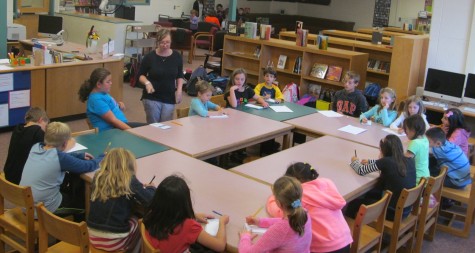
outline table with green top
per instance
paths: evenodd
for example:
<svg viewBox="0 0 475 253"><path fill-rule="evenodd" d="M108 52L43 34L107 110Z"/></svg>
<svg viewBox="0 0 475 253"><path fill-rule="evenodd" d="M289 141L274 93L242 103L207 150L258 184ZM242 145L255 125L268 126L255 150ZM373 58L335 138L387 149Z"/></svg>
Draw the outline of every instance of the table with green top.
<svg viewBox="0 0 475 253"><path fill-rule="evenodd" d="M295 103L287 102L281 103L269 103L270 106L280 106L284 105L288 107L293 112L276 112L270 108L256 109L244 105L240 105L235 109L245 112L258 116L273 120L282 122L288 120L312 114L318 112L315 108L304 106Z"/></svg>
<svg viewBox="0 0 475 253"><path fill-rule="evenodd" d="M96 134L91 134L83 135L75 137L77 143L87 147L87 150L83 150L95 156L97 156L104 152L104 151L110 143L109 149L121 147L130 150L134 154L136 158L140 158L165 151L169 149L167 147L128 132L117 129L110 129L112 130L102 131Z"/></svg>

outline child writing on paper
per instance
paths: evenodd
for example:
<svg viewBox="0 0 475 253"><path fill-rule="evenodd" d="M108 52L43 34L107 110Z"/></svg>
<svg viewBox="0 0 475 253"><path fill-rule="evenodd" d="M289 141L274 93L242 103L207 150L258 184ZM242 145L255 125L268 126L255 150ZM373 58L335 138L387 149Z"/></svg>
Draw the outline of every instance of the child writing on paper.
<svg viewBox="0 0 475 253"><path fill-rule="evenodd" d="M378 160L370 159L364 159L360 162L358 157L352 157L350 166L354 169L356 173L363 176L373 172L380 171L380 184L373 190L368 193L363 197L355 200L348 204L347 215L351 217L355 216L361 204L371 204L376 202L381 198L382 194L385 190L390 190L393 194L387 210L386 219L390 220L394 220L395 210L400 194L403 189L409 189L416 186L416 172L414 159L405 157L401 140L397 135L389 134L380 141L380 157ZM403 210L403 218L407 217L412 209L410 207Z"/></svg>
<svg viewBox="0 0 475 253"><path fill-rule="evenodd" d="M25 115L25 124L20 124L16 126L12 132L6 160L4 168L5 178L12 183L17 184L20 182L23 170L31 149L34 144L44 141L44 133L46 126L49 122L49 118L44 110L38 107L31 107Z"/></svg>
<svg viewBox="0 0 475 253"><path fill-rule="evenodd" d="M447 175L444 182L444 186L449 188L462 189L466 186L472 183L470 175L470 164L468 159L460 147L446 140L445 132L440 127L435 127L426 131L426 135L429 141L429 144L431 148L432 154L436 160L436 164L430 167L431 175L435 176L439 174L441 166L447 166L448 168Z"/></svg>
<svg viewBox="0 0 475 253"><path fill-rule="evenodd" d="M377 106L376 104L371 110L365 112L360 115L360 121L363 123L367 123L369 119L386 127L387 127L396 119L397 113L394 109L395 105L396 96L394 90L388 87L381 89L379 98L380 102Z"/></svg>
<svg viewBox="0 0 475 253"><path fill-rule="evenodd" d="M90 242L95 248L110 251L126 250L131 251L135 248L140 237L137 218L133 214L133 205L136 203L144 206L148 206L152 199L155 191L154 185L143 184L135 177L136 161L134 155L128 150L121 148L117 148L109 151L100 164L100 168L95 174L92 183L92 190L90 202L90 210L87 221Z"/></svg>
<svg viewBox="0 0 475 253"><path fill-rule="evenodd" d="M426 178L430 177L429 166L429 142L425 134L425 123L423 119L420 115L416 114L408 117L404 120L403 125L403 129L407 136L410 141L405 154L406 157L414 158L416 167L416 183L417 185L422 177Z"/></svg>
<svg viewBox="0 0 475 253"><path fill-rule="evenodd" d="M236 68L233 72L229 81L226 88L226 91L224 96L228 107L232 107L235 108L239 105L246 103L250 99L254 99L264 107L268 107L269 105L262 97L256 94L253 89L246 85L247 75L246 71L241 68Z"/></svg>
<svg viewBox="0 0 475 253"><path fill-rule="evenodd" d="M282 210L283 218L257 218L253 216L246 217L246 222L251 225L257 225L260 227L268 227L267 232L262 235L254 245L251 240L257 236L250 233L251 232L244 229L240 234L240 240L238 250L241 253L254 252L276 252L299 253L309 253L312 236L312 226L310 217L306 210L302 207L302 188L300 183L296 178L284 176L275 181L272 188L276 201L277 206Z"/></svg>
<svg viewBox="0 0 475 253"><path fill-rule="evenodd" d="M198 115L202 117L206 117L214 115L222 115L223 113L222 108L218 105L217 105L210 101L214 88L208 81L201 80L196 83L197 97L192 99L190 105L189 114L188 116ZM208 110L214 110L218 112L208 112Z"/></svg>
<svg viewBox="0 0 475 253"><path fill-rule="evenodd" d="M468 157L469 156L468 139L470 136L470 129L465 122L464 116L460 110L456 108L450 108L444 113L442 120L442 129L446 132L446 136L447 140L460 147Z"/></svg>
<svg viewBox="0 0 475 253"><path fill-rule="evenodd" d="M427 129L431 128L430 127L429 123L427 121L425 113L425 108L420 97L414 95L407 98L404 104L404 108L400 115L390 126L391 129L398 130L399 133L403 133L404 131L402 127L402 124L407 117L418 114L419 115L423 118L426 128Z"/></svg>
<svg viewBox="0 0 475 253"><path fill-rule="evenodd" d="M229 217L226 215L219 216L219 226L216 238L204 231L200 223L206 223L208 218L213 218L213 216L194 213L190 194L190 190L184 179L176 175L172 175L164 179L158 186L152 201L143 220L146 230L144 240L148 240L154 248L158 249L162 252L187 252L191 245L197 243L210 249L219 252L225 251L226 243L226 225L229 221Z"/></svg>
<svg viewBox="0 0 475 253"><path fill-rule="evenodd" d="M347 71L343 79L344 89L336 92L332 99L332 110L339 113L350 116L355 117L359 117L361 113L362 113L368 110L368 105L366 99L360 90L356 89L359 83L360 79L360 75L356 72L352 71Z"/></svg>
<svg viewBox="0 0 475 253"><path fill-rule="evenodd" d="M278 103L282 102L284 99L284 97L279 87L274 83L276 79L277 75L277 72L271 67L266 67L264 70L264 78L265 82L257 84L255 88L254 87L254 92L265 99L265 100L272 99L273 99Z"/></svg>
<svg viewBox="0 0 475 253"><path fill-rule="evenodd" d="M301 182L303 190L302 203L303 207L307 210L312 222L312 242L310 248L310 252L349 252L352 241L352 234L341 210L346 204L345 199L341 196L333 182L328 179L319 177L318 172L308 163L297 162L288 167L285 176L293 177L297 179ZM283 217L282 211L278 206L273 195L267 200L267 212L274 217Z"/></svg>

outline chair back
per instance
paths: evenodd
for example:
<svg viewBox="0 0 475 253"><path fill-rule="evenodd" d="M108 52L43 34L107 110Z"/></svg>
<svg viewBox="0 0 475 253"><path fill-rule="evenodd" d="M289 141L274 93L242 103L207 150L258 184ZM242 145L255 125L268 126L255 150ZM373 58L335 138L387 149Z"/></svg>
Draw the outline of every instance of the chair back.
<svg viewBox="0 0 475 253"><path fill-rule="evenodd" d="M152 246L145 235L145 226L142 221L141 223L140 221L140 231L142 240L142 253L159 253L160 251Z"/></svg>
<svg viewBox="0 0 475 253"><path fill-rule="evenodd" d="M180 118L187 117L189 113L189 109L191 108L188 107L184 107L186 108L177 108L176 110L177 118Z"/></svg>
<svg viewBox="0 0 475 253"><path fill-rule="evenodd" d="M392 194L390 191L386 191L382 198L374 204L368 205L361 205L354 222L353 231L352 229L353 242L351 246L351 252L365 252L377 245L376 251L379 252L381 247L382 238L386 213ZM360 238L363 233L363 227L368 224L374 222L375 222L374 230L379 233L379 236L374 240L370 242L366 245L360 245Z"/></svg>
<svg viewBox="0 0 475 253"><path fill-rule="evenodd" d="M80 253L89 253L89 237L86 224L84 221L77 223L64 219L54 214L47 210L43 203L39 203L36 207L37 211L39 226L39 252L43 253L48 251L48 234L55 238L61 241L61 243L67 243L78 247Z"/></svg>
<svg viewBox="0 0 475 253"><path fill-rule="evenodd" d="M170 16L168 15L159 14L158 17L158 21L161 22L169 22L169 20Z"/></svg>
<svg viewBox="0 0 475 253"><path fill-rule="evenodd" d="M20 186L7 181L3 172L0 175L0 240L6 243L18 251L23 252L34 252L35 241L37 234L35 231L34 210L34 204L31 187L27 186ZM5 199L17 207L9 210L5 210ZM23 240L25 244L20 244L17 239L18 238Z"/></svg>
<svg viewBox="0 0 475 253"><path fill-rule="evenodd" d="M224 94L219 94L221 95L216 95L211 97L210 100L213 103L218 105L223 108L227 107L226 106L226 101L224 99Z"/></svg>
<svg viewBox="0 0 475 253"><path fill-rule="evenodd" d="M218 28L218 26L216 24L203 21L199 21L201 22L198 22L198 25L197 32L204 32L209 33L211 31L212 27L214 27Z"/></svg>

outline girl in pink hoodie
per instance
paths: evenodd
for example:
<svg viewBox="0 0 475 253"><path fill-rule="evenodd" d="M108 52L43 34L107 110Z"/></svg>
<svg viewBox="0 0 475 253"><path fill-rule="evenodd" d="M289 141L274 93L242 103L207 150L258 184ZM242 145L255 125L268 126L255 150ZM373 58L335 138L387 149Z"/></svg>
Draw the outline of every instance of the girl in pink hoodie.
<svg viewBox="0 0 475 253"><path fill-rule="evenodd" d="M319 174L310 164L299 162L289 166L285 175L298 179L302 184L303 191L302 202L303 207L307 210L312 222L312 240L310 250L312 252L337 252L339 253L350 252L350 244L353 242L350 230L341 210L347 203L339 193L335 185L331 180L324 178L318 178ZM274 217L282 217L282 213L275 202L275 198L272 194L267 201L267 210L270 215Z"/></svg>
<svg viewBox="0 0 475 253"><path fill-rule="evenodd" d="M447 140L456 145L460 147L468 157L469 155L468 140L470 136L470 129L465 122L463 113L457 108L451 108L446 111L441 120L442 122L442 127L446 133Z"/></svg>

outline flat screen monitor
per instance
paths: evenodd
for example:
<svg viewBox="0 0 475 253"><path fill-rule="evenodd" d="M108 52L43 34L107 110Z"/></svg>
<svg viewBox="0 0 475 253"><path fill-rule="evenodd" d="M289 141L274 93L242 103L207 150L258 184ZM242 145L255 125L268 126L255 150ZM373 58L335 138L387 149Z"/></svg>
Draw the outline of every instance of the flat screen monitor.
<svg viewBox="0 0 475 253"><path fill-rule="evenodd" d="M464 95L463 100L463 102L474 104L475 104L475 74L473 73L469 73L467 77L467 81L466 82Z"/></svg>
<svg viewBox="0 0 475 253"><path fill-rule="evenodd" d="M46 37L55 37L52 35L57 35L63 28L63 18L59 16L41 15L39 15L38 26L38 32L39 36Z"/></svg>
<svg viewBox="0 0 475 253"><path fill-rule="evenodd" d="M463 89L465 81L465 74L456 73L452 72L429 68L427 73L426 80L424 88L424 95L427 96L447 101L450 101L458 103L462 102Z"/></svg>

